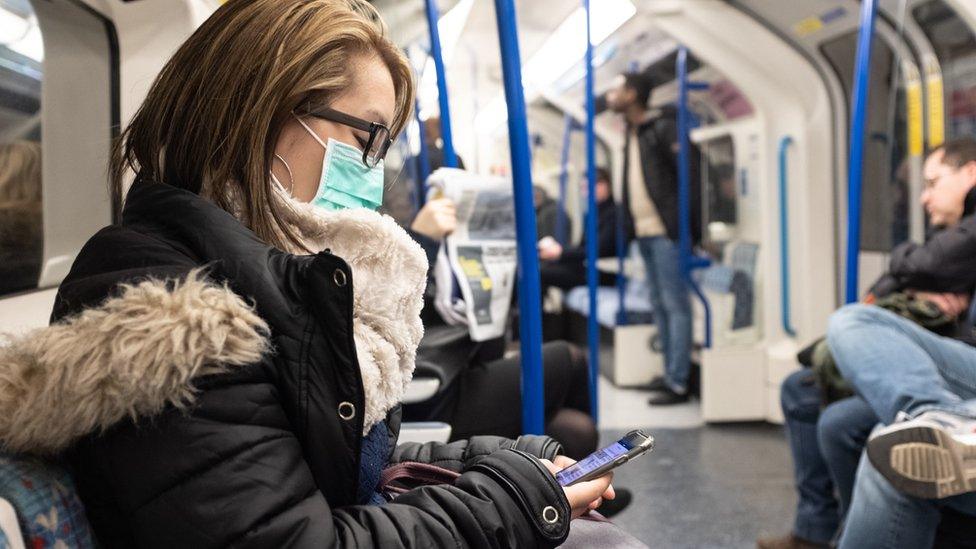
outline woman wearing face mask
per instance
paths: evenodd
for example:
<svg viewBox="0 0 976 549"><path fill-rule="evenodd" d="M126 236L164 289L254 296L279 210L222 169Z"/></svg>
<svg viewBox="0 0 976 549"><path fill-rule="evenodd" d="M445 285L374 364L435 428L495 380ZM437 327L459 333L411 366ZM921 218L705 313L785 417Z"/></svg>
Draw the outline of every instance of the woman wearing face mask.
<svg viewBox="0 0 976 549"><path fill-rule="evenodd" d="M167 64L121 139L111 173L119 196L128 170L136 174L117 223L91 237L59 289L51 327L32 333L0 350L0 439L8 451L66 457L98 540L104 547L555 546L566 538L571 520L613 494L607 477L563 490L549 471L562 463L558 444L546 437L476 438L458 443L396 446L400 399L413 371L416 346L423 332L419 317L427 264L421 250L393 221L372 211L382 200L382 156L410 116L414 88L408 63L384 34L376 12L363 0L230 0L196 31ZM461 473L453 484L415 488L387 502L377 490L384 467L404 461L434 463Z"/></svg>

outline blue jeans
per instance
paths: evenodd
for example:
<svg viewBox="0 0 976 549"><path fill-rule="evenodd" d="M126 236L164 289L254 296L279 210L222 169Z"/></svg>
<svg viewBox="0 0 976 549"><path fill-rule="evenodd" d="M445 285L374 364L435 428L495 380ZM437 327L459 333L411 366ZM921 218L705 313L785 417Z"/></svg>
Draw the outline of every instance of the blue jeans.
<svg viewBox="0 0 976 549"><path fill-rule="evenodd" d="M825 544L832 540L838 528L840 515L827 465L822 457L818 442L817 424L820 413L821 399L820 392L809 370L800 370L787 377L781 387L781 406L784 414L786 430L794 465L795 484L798 492L798 500L793 530L794 534L809 541Z"/></svg>
<svg viewBox="0 0 976 549"><path fill-rule="evenodd" d="M821 454L826 464L840 503L840 516L845 517L850 507L859 461L868 437L878 421L877 417L865 401L859 397L852 397L832 403L822 410L817 425L818 440Z"/></svg>
<svg viewBox="0 0 976 549"><path fill-rule="evenodd" d="M940 510L944 507L951 507L962 513L976 515L976 493L969 493L939 500L927 500L905 495L893 487L871 464L864 453L860 463L851 507L839 545L839 549L883 549L932 547L941 517Z"/></svg>
<svg viewBox="0 0 976 549"><path fill-rule="evenodd" d="M692 321L689 291L680 271L677 243L663 236L656 237L642 237L637 240L639 249L644 260L655 322L664 353L665 382L674 391L681 394L686 393L690 367L690 358L692 342Z"/></svg>
<svg viewBox="0 0 976 549"><path fill-rule="evenodd" d="M874 306L857 304L845 306L832 315L828 328L828 343L839 368L845 378L868 403L883 423L891 424L902 410L913 417L927 410L941 410L976 419L976 348L956 340L939 336L898 315Z"/></svg>
<svg viewBox="0 0 976 549"><path fill-rule="evenodd" d="M828 328L828 342L839 369L885 424L892 423L900 411L915 416L928 410L941 410L976 419L976 349L959 341L938 336L895 314L873 306L849 305L836 312L831 318ZM862 457L856 479L854 493L840 547L877 547L881 548L930 546L939 521L939 509L946 505L966 514L976 515L976 492L938 500L926 500L905 495L894 488Z"/></svg>

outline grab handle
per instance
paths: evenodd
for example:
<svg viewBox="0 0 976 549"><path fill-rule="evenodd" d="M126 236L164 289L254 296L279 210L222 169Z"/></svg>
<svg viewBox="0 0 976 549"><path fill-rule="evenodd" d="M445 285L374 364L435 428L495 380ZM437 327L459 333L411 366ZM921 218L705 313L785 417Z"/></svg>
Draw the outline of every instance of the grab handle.
<svg viewBox="0 0 976 549"><path fill-rule="evenodd" d="M790 290L789 222L788 193L788 175L787 152L793 141L790 136L784 136L779 142L779 198L780 220L780 249L781 271L781 319L783 331L790 336L796 336L796 332L791 323Z"/></svg>

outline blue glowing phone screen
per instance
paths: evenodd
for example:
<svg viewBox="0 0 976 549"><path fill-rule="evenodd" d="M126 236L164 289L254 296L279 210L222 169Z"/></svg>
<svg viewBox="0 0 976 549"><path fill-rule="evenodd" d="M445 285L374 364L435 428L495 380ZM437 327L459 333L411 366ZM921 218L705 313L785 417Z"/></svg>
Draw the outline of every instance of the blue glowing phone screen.
<svg viewBox="0 0 976 549"><path fill-rule="evenodd" d="M580 461L558 472L555 476L560 485L565 486L584 476L595 469L605 464L613 461L627 454L628 448L619 442L615 443L592 454Z"/></svg>

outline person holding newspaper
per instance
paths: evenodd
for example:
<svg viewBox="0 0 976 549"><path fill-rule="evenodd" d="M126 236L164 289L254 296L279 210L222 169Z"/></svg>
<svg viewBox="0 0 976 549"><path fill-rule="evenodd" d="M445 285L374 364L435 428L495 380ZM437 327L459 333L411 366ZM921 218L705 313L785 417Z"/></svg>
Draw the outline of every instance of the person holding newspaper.
<svg viewBox="0 0 976 549"><path fill-rule="evenodd" d="M444 310L433 305L439 290L433 272L444 247L444 239L458 230L457 205L453 199L444 197L427 201L411 223L408 232L423 248L431 264L423 314L425 333L418 350L418 370L430 372L441 380L441 390L430 401L405 406L405 419L415 421L444 421L452 425L452 439L463 439L473 434L517 437L521 432L521 423L520 356L504 358L504 338L498 337L485 341L473 341L467 326L445 318ZM598 431L589 413L588 370L585 354L571 344L559 341L543 345L543 362L545 381L546 433L562 443L568 456L578 459L594 451L598 442Z"/></svg>

